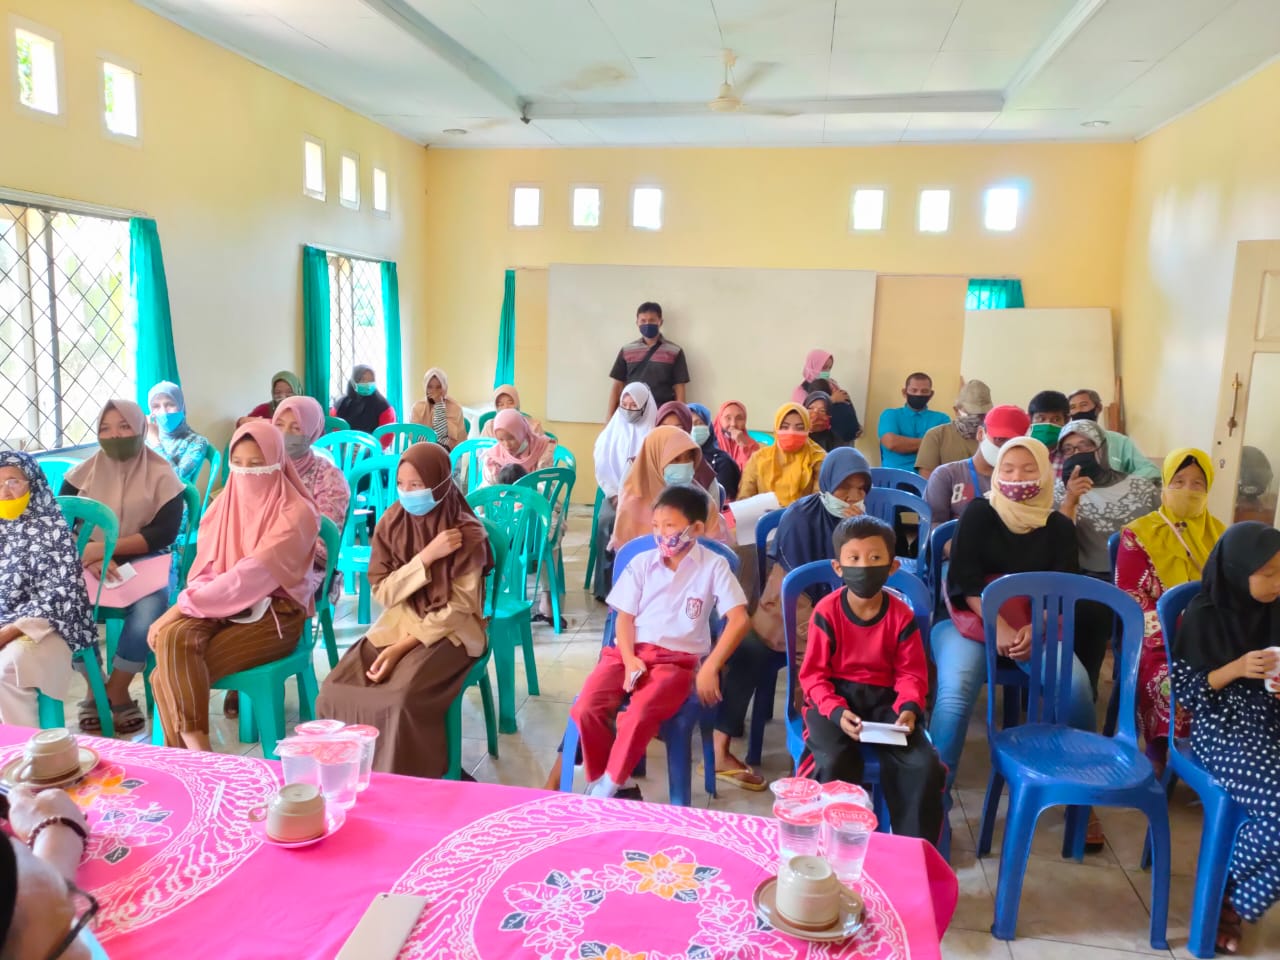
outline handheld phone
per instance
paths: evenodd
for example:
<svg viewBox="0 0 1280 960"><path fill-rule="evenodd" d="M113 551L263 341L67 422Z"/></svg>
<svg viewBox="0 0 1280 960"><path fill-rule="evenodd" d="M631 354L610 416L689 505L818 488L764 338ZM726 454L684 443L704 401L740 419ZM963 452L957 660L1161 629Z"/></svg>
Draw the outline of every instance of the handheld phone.
<svg viewBox="0 0 1280 960"><path fill-rule="evenodd" d="M335 960L395 960L427 904L426 898L420 896L379 893L373 900L337 955Z"/></svg>
<svg viewBox="0 0 1280 960"><path fill-rule="evenodd" d="M623 689L625 693L629 693L633 692L636 686L643 675L644 670L634 670L626 679Z"/></svg>

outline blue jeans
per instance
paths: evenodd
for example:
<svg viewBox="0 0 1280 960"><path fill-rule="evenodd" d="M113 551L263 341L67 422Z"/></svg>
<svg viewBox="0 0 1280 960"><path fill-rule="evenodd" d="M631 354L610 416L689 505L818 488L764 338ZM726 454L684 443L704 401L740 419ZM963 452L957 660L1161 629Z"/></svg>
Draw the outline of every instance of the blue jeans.
<svg viewBox="0 0 1280 960"><path fill-rule="evenodd" d="M165 587L136 601L125 609L126 614L112 667L112 670L136 674L143 671L150 651L147 642L147 634L151 626L169 607L169 589Z"/></svg>

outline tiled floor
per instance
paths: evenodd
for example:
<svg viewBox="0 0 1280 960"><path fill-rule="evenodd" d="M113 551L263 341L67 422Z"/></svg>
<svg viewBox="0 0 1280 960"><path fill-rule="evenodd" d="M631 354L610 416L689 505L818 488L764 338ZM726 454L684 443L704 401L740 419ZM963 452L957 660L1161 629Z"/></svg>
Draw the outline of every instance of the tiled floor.
<svg viewBox="0 0 1280 960"><path fill-rule="evenodd" d="M1042 818L1026 875L1016 942L1003 943L989 936L1003 827L997 826L993 856L978 861L975 840L987 775L984 706L979 705L969 735L967 753L958 778L955 805L951 815L953 831L952 863L960 882L960 902L943 946L943 957L1021 960L1111 960L1155 956L1187 957L1188 914L1200 831L1200 810L1193 794L1180 786L1171 803L1174 848L1172 890L1168 936L1173 952L1152 950L1148 939L1150 875L1137 869L1144 838L1142 817L1127 811L1099 811L1109 839L1106 849L1079 864L1061 859L1062 816L1051 813ZM524 786L541 786L549 774L572 700L598 655L605 610L580 589L586 565L590 510L575 506L564 546L569 591L566 601L567 630L558 636L544 625L533 628L542 696L530 699L525 691L521 666L517 687L519 733L500 737L500 757L487 756L478 695L470 690L463 712L463 764L478 780ZM727 785L717 798L708 798L695 771L694 804L768 816L771 794L751 793ZM1280 958L1280 911L1274 911L1258 927L1246 929L1243 955ZM261 746L240 744L235 722L222 718L217 700L210 733L218 750L261 756ZM766 736L763 772L771 779L791 772L780 724L775 721ZM664 748L651 746L650 777L641 784L647 800L666 801ZM338 640L343 647L360 636L349 597L339 607ZM290 687L287 704L290 723L297 721L297 702ZM315 659L321 679L329 666L322 650ZM68 702L68 718L76 716L74 702Z"/></svg>

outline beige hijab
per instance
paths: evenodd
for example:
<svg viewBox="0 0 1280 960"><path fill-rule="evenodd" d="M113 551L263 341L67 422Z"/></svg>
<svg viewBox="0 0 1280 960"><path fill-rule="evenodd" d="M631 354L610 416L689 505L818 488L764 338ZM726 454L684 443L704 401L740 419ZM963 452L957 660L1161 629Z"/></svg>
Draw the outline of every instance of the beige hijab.
<svg viewBox="0 0 1280 960"><path fill-rule="evenodd" d="M1025 436L1011 439L1002 446L994 468L990 496L990 502L1006 527L1015 534L1023 534L1045 527L1053 510L1054 481L1048 450L1041 441ZM1035 496L1022 500L1013 500L1002 493L999 479L1000 465L1010 451L1019 447L1027 449L1035 459L1039 474L1039 489Z"/></svg>

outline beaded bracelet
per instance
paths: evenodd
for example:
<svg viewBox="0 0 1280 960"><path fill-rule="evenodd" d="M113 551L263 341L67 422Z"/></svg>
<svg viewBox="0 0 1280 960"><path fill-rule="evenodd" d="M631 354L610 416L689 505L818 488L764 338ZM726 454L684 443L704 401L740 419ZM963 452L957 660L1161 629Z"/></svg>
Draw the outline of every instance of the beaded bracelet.
<svg viewBox="0 0 1280 960"><path fill-rule="evenodd" d="M59 825L67 827L82 840L82 848L87 848L88 838L88 833L83 826L71 818L64 816L52 816L43 820L32 829L28 839L28 845L33 849L40 833L50 826Z"/></svg>

